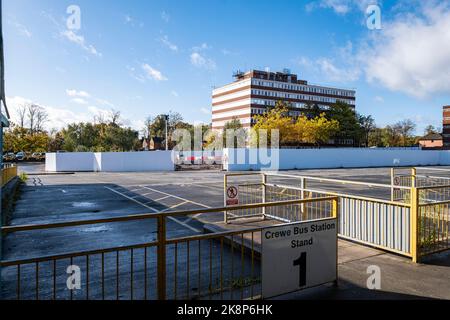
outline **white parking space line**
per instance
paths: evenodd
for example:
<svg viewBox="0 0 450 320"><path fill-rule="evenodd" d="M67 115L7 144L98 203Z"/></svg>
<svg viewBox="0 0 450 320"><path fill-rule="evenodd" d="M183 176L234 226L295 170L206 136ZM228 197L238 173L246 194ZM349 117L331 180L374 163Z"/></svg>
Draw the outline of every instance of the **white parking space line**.
<svg viewBox="0 0 450 320"><path fill-rule="evenodd" d="M211 208L211 207L204 204L189 200L189 199L184 198L168 193L161 191L145 186L142 187L145 188L149 190L163 194L167 196L168 196L184 201L200 206L204 208Z"/></svg>
<svg viewBox="0 0 450 320"><path fill-rule="evenodd" d="M124 194L109 187L104 186L106 187L105 188L128 199L145 207L151 210L156 213L158 210L152 207L148 206L145 204L135 199Z"/></svg>
<svg viewBox="0 0 450 320"><path fill-rule="evenodd" d="M133 189L127 190L130 192L134 192L144 189L142 188L136 188L138 189Z"/></svg>
<svg viewBox="0 0 450 320"><path fill-rule="evenodd" d="M182 202L178 204L172 206L168 208L161 211L162 212L166 212L181 206L190 203L186 201L184 202Z"/></svg>
<svg viewBox="0 0 450 320"><path fill-rule="evenodd" d="M164 197L153 200L155 201L159 201L167 199L171 197L172 196L164 196Z"/></svg>
<svg viewBox="0 0 450 320"><path fill-rule="evenodd" d="M156 213L161 212L165 212L163 211L159 211L154 208L149 206L124 194L111 188L105 186L105 188L109 189L109 190L126 198L144 207L154 211ZM186 223L182 222L177 219L173 217L169 217L167 218L175 222L180 225L184 226L184 227L189 229L197 233L201 233L201 230L195 228L191 226Z"/></svg>
<svg viewBox="0 0 450 320"><path fill-rule="evenodd" d="M161 186L165 186L169 185L180 186L198 185L209 184L218 184L222 185L223 183L223 178L219 178L221 179L213 180L208 180L200 182L189 182L169 183L152 183L145 185L148 186L154 187ZM129 187L132 188L134 187L139 188L143 185L129 184L120 184L125 187Z"/></svg>

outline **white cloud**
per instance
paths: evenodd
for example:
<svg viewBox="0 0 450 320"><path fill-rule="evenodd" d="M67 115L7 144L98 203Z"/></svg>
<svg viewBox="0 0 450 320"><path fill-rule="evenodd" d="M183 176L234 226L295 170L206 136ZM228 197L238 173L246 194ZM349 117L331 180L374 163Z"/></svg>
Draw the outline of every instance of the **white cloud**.
<svg viewBox="0 0 450 320"><path fill-rule="evenodd" d="M102 99L96 99L96 102L100 104L100 105L107 106L111 108L114 108L115 107L114 104L106 100Z"/></svg>
<svg viewBox="0 0 450 320"><path fill-rule="evenodd" d="M163 44L171 50L175 52L179 51L178 50L178 49L177 45L176 45L170 41L169 40L167 35L164 35L160 40Z"/></svg>
<svg viewBox="0 0 450 320"><path fill-rule="evenodd" d="M145 76L142 75L137 72L136 68L128 66L126 67L129 72L129 75L134 79L142 83L144 83L146 79Z"/></svg>
<svg viewBox="0 0 450 320"><path fill-rule="evenodd" d="M174 97L179 97L178 91L177 93L175 90L172 90L171 93Z"/></svg>
<svg viewBox="0 0 450 320"><path fill-rule="evenodd" d="M45 127L50 128L60 129L66 126L67 124L75 122L84 122L92 120L92 114L85 112L78 112L76 113L66 109L62 108L57 108L43 105L26 98L15 96L17 97L7 97L7 104L10 109L11 117L13 122L18 123L18 110L19 106L21 106L32 103L37 104L44 108L48 115L48 121Z"/></svg>
<svg viewBox="0 0 450 320"><path fill-rule="evenodd" d="M8 23L14 26L17 30L20 35L30 38L32 37L32 33L27 27L20 23L14 18L10 19L8 19Z"/></svg>
<svg viewBox="0 0 450 320"><path fill-rule="evenodd" d="M67 88L66 93L69 97L74 97L89 98L90 96L90 94L84 91L78 91L74 89L68 89Z"/></svg>
<svg viewBox="0 0 450 320"><path fill-rule="evenodd" d="M239 55L239 53L231 50L226 49L222 49L221 51L224 56L235 56Z"/></svg>
<svg viewBox="0 0 450 320"><path fill-rule="evenodd" d="M322 57L312 60L305 57L297 59L297 63L303 67L312 69L329 80L340 82L355 81L364 76L368 83L380 85L394 92L401 92L417 98L424 98L439 94L450 94L450 3L422 2L418 4L414 11L397 11L391 20L384 19L382 31L369 31L366 36L360 39L358 47L354 50L351 42L336 50L332 58Z"/></svg>
<svg viewBox="0 0 450 320"><path fill-rule="evenodd" d="M382 32L375 35L361 51L359 57L364 66L368 82L376 82L393 91L400 91L416 97L425 97L437 93L450 93L450 10L448 5L442 5L431 8L424 5L422 9L422 16L406 14L389 23L384 22Z"/></svg>
<svg viewBox="0 0 450 320"><path fill-rule="evenodd" d="M76 44L86 51L93 55L98 57L102 57L102 54L99 52L97 50L93 45L89 44L86 43L84 36L76 34L74 31L70 30L65 30L60 32L61 36L62 36L71 42L72 42Z"/></svg>
<svg viewBox="0 0 450 320"><path fill-rule="evenodd" d="M170 16L167 12L163 11L162 13L161 11L161 19L167 23L170 21Z"/></svg>
<svg viewBox="0 0 450 320"><path fill-rule="evenodd" d="M136 19L131 16L127 14L124 18L125 22L125 24L127 24L133 27L138 26L142 28L143 26L144 28L144 23L142 22L137 21Z"/></svg>
<svg viewBox="0 0 450 320"><path fill-rule="evenodd" d="M90 113L96 116L102 116L103 118L107 118L111 113L111 111L109 110L102 109L95 106L90 106L87 108Z"/></svg>
<svg viewBox="0 0 450 320"><path fill-rule="evenodd" d="M74 112L62 107L54 107L39 103L23 97L16 96L6 98L8 106L10 110L12 123L18 123L18 108L21 106L33 103L41 106L48 114L48 121L45 126L48 129L61 129L72 123L87 122L92 122L95 116L101 115L108 116L111 111L93 106L79 108L81 111ZM122 121L123 124L131 127L136 130L140 130L143 126L143 120L129 119L124 118Z"/></svg>
<svg viewBox="0 0 450 320"><path fill-rule="evenodd" d="M200 53L207 50L211 50L209 49L213 48L206 43L202 43L201 45L192 47L192 51L193 51L190 56L190 61L192 65L199 68L203 68L210 71L215 70L217 66L215 61L213 59L209 58L204 54L206 53Z"/></svg>
<svg viewBox="0 0 450 320"><path fill-rule="evenodd" d="M198 46L194 46L191 51L198 52L211 49L212 47L206 43L202 43L202 44Z"/></svg>
<svg viewBox="0 0 450 320"><path fill-rule="evenodd" d="M329 81L338 82L352 82L358 80L360 76L361 71L357 66L350 64L346 63L342 63L340 58L338 63L334 59L322 57L312 60L306 57L302 57L296 60L296 61L300 66L311 70L315 73L319 75L318 77L323 78Z"/></svg>
<svg viewBox="0 0 450 320"><path fill-rule="evenodd" d="M365 12L368 6L372 4L377 4L381 1L373 0L319 0L321 1L316 1L308 3L305 7L306 11L310 12L317 9L332 9L336 14L340 15L344 15L348 13L354 9L357 9Z"/></svg>
<svg viewBox="0 0 450 320"><path fill-rule="evenodd" d="M17 22L13 22L13 23L20 35L24 36L28 38L31 38L32 34L33 35L30 30L26 29L28 28L24 26L25 25L19 23L16 21Z"/></svg>
<svg viewBox="0 0 450 320"><path fill-rule="evenodd" d="M374 100L377 102L384 103L384 98L380 96L375 96Z"/></svg>
<svg viewBox="0 0 450 320"><path fill-rule="evenodd" d="M83 105L87 105L88 103L85 99L79 98L75 98L71 100L73 102L77 104Z"/></svg>
<svg viewBox="0 0 450 320"><path fill-rule="evenodd" d="M211 114L211 110L203 107L203 108L200 109L201 112L205 114L210 115Z"/></svg>
<svg viewBox="0 0 450 320"><path fill-rule="evenodd" d="M204 68L208 70L215 70L217 66L216 65L215 61L206 57L202 56L201 54L197 52L193 52L190 56L190 60L192 65L196 67L203 68Z"/></svg>
<svg viewBox="0 0 450 320"><path fill-rule="evenodd" d="M384 18L382 30L370 32L362 39L357 50L353 50L351 43L338 50L337 54L331 58L322 57L312 60L304 57L297 60L298 64L306 68L313 68L330 80L341 82L358 80L364 74L367 82L377 84L395 92L401 92L417 98L423 98L438 94L450 94L450 6L449 2L426 1L428 2L415 2L414 10L397 6L392 9L394 14L391 20ZM329 0L324 0L310 5L309 9L322 8L331 8L337 13L344 14L354 9L364 10L373 1Z"/></svg>
<svg viewBox="0 0 450 320"><path fill-rule="evenodd" d="M152 79L158 81L164 81L168 80L161 72L155 69L149 65L148 64L144 64L143 63L142 68L145 72L147 77L150 79Z"/></svg>
<svg viewBox="0 0 450 320"><path fill-rule="evenodd" d="M355 68L350 68L346 69L346 68L337 67L334 62L330 59L324 58L319 58L316 62L322 72L328 80L338 82L350 82L358 80L360 73L359 69Z"/></svg>

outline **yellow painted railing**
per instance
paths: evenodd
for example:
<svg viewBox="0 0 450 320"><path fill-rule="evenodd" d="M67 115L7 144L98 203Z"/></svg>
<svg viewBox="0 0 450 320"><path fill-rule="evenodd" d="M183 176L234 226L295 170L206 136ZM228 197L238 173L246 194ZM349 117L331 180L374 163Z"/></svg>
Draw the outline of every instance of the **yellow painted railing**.
<svg viewBox="0 0 450 320"><path fill-rule="evenodd" d="M1 186L3 187L15 177L17 176L17 166L8 166L10 167L3 168L2 171L2 175Z"/></svg>
<svg viewBox="0 0 450 320"><path fill-rule="evenodd" d="M14 260L0 261L0 268L4 268L3 290L6 294L3 299L30 300L65 299L100 300L125 299L130 300L165 299L182 300L199 299L253 299L261 296L261 270L260 266L261 250L261 233L265 226L242 227L235 230L226 230L213 233L201 233L187 234L168 232L166 226L177 218L194 216L200 214L218 214L226 210L231 212L265 208L267 212L280 207L298 206L322 202L330 203L332 209L327 218L311 220L319 222L331 218L337 218L338 206L338 197L322 197L313 199L297 199L285 201L260 203L213 208L141 214L80 221L70 221L36 225L8 226L0 228L2 235L39 230L46 232L53 229L124 222L150 221L149 232L158 235L143 243L120 246ZM77 265L80 269L80 274L84 274L83 283L80 290L67 290L65 278L67 267Z"/></svg>
<svg viewBox="0 0 450 320"><path fill-rule="evenodd" d="M422 257L450 249L450 178L417 174L417 168L407 168L408 172L404 172L400 175L396 174L395 170L391 170L391 185L383 184L295 175L255 173L226 174L224 182L225 187L232 185L239 190L239 204L247 204L331 196L339 197L339 237L375 247L409 257L415 262L419 262ZM287 206L281 206L271 211L270 215L261 210L241 210L230 212L225 211L225 222L234 219L257 217L267 217L284 222L290 222L321 218L317 213L327 215L330 210L330 205L324 202ZM376 196L389 198L388 191L391 190L391 200L338 192L336 187L344 184L362 186L365 192L376 191Z"/></svg>

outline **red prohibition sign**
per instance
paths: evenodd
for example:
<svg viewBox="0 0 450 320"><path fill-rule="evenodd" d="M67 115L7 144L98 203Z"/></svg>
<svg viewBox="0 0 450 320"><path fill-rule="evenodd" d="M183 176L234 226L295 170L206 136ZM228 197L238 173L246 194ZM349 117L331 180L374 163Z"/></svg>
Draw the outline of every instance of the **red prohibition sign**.
<svg viewBox="0 0 450 320"><path fill-rule="evenodd" d="M227 194L228 198L233 199L237 197L238 192L237 188L233 186L234 187L229 187L227 190Z"/></svg>

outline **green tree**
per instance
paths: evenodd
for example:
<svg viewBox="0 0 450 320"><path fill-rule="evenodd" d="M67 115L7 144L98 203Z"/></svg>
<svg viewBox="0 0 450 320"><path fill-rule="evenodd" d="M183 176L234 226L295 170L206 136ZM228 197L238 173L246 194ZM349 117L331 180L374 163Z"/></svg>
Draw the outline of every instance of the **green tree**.
<svg viewBox="0 0 450 320"><path fill-rule="evenodd" d="M410 119L406 119L398 122L393 126L394 129L398 134L400 138L400 146L404 146L402 147L413 145L415 142L415 138L413 134L415 130L416 126L414 122Z"/></svg>
<svg viewBox="0 0 450 320"><path fill-rule="evenodd" d="M254 123L251 142L252 146L260 146L262 141L260 136L261 132L260 130L265 130L267 133L267 145L270 146L273 139L272 138L274 134L278 134L280 147L290 145L297 140L294 128L294 120L289 114L288 104L278 100L274 108L269 108L263 115L257 115L253 117Z"/></svg>
<svg viewBox="0 0 450 320"><path fill-rule="evenodd" d="M312 104L308 103L304 108L304 115L309 118L311 119L312 118L320 117L321 114L324 113L324 110L320 108L318 104Z"/></svg>
<svg viewBox="0 0 450 320"><path fill-rule="evenodd" d="M353 145L359 145L362 135L362 131L358 117L354 110L351 106L344 102L339 101L334 105L333 105L327 113L328 119L332 119L339 122L340 130L336 134L335 138L341 140L353 140Z"/></svg>
<svg viewBox="0 0 450 320"><path fill-rule="evenodd" d="M383 139L383 133L384 129L376 127L370 131L368 137L368 147L386 147L385 142Z"/></svg>
<svg viewBox="0 0 450 320"><path fill-rule="evenodd" d="M120 114L117 112L112 112L108 122L100 118L96 118L96 123L75 123L69 125L60 132L61 136L57 139L64 141L64 150L72 152L76 151L81 152L90 151L97 152L120 151L127 151L136 150L138 138L138 132L129 128L120 126Z"/></svg>
<svg viewBox="0 0 450 320"><path fill-rule="evenodd" d="M359 125L361 131L364 144L367 148L369 145L369 138L372 131L376 129L375 121L371 115L366 116L358 114L357 113L357 117Z"/></svg>
<svg viewBox="0 0 450 320"><path fill-rule="evenodd" d="M29 129L20 127L13 124L10 128L6 129L4 133L3 152L12 152L16 153L21 151L32 152L46 152L47 150L50 138L46 132L38 131L33 132Z"/></svg>
<svg viewBox="0 0 450 320"><path fill-rule="evenodd" d="M247 133L243 127L241 122L238 118L234 118L226 123L225 123L224 127L222 131L222 138L223 146L229 148L242 148L246 146L247 140Z"/></svg>
<svg viewBox="0 0 450 320"><path fill-rule="evenodd" d="M278 102L275 108L270 109L263 115L254 116L255 124L252 131L252 145L256 146L261 144L260 129L267 130L267 143L270 144L272 139L273 130L278 130L280 142L280 146L297 146L301 144L314 144L318 145L328 143L331 137L337 133L339 129L339 124L337 120L328 120L324 112L313 118L311 118L304 114L298 117L292 117L289 113L288 105L281 102Z"/></svg>
<svg viewBox="0 0 450 320"><path fill-rule="evenodd" d="M165 144L165 136L166 122L164 114L160 114L154 118L148 117L146 121L146 128L144 128L145 133L147 133L149 139L156 137L164 139L163 143ZM192 129L192 125L183 122L183 118L180 113L176 112L169 111L168 115L169 117L167 127L169 144L169 148L173 148L175 143L172 139L173 133L176 129L180 129L184 128L189 130Z"/></svg>

